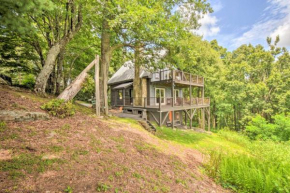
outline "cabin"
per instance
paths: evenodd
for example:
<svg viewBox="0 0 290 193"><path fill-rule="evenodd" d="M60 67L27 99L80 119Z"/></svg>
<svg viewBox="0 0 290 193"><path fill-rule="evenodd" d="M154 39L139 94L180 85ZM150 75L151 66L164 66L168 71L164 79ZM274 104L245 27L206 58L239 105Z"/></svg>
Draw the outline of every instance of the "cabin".
<svg viewBox="0 0 290 193"><path fill-rule="evenodd" d="M127 62L107 81L111 91L111 107L120 108L126 113L139 114L144 119L151 122L155 121L159 126L180 127L192 128L193 126L204 129L207 127L210 131L210 99L204 96L204 78L200 76L192 74L175 69L166 68L153 72L146 70L140 70L141 85L138 85L138 88L134 88L133 84L133 80L135 76L134 65L132 62ZM141 89L141 97L135 98L133 93L137 89Z"/></svg>

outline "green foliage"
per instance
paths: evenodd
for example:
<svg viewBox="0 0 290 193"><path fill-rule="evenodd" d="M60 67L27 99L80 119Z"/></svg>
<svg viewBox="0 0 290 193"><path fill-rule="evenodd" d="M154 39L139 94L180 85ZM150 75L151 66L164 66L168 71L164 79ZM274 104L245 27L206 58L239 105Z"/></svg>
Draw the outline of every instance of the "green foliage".
<svg viewBox="0 0 290 193"><path fill-rule="evenodd" d="M35 84L35 78L33 74L26 74L23 79L22 84L26 87L30 89L33 89Z"/></svg>
<svg viewBox="0 0 290 193"><path fill-rule="evenodd" d="M268 139L276 141L286 141L290 140L290 117L288 117L282 114L274 116L274 123L269 123L262 117L258 115L252 119L252 120L246 128L245 132L248 137L253 140L268 140Z"/></svg>
<svg viewBox="0 0 290 193"><path fill-rule="evenodd" d="M67 187L64 191L68 193L73 193L73 189L69 186L67 186Z"/></svg>
<svg viewBox="0 0 290 193"><path fill-rule="evenodd" d="M87 76L87 77L84 83L82 84L82 88L76 96L75 98L82 101L88 101L94 98L95 94L95 85L94 80L92 76Z"/></svg>
<svg viewBox="0 0 290 193"><path fill-rule="evenodd" d="M288 161L290 157L289 150L290 146L285 144L276 144L272 142L256 142L252 143L248 143L247 152L237 154L232 152L212 151L210 155L210 160L205 166L207 171L210 176L218 180L223 186L244 192L289 192L290 184L290 165Z"/></svg>
<svg viewBox="0 0 290 193"><path fill-rule="evenodd" d="M50 115L56 116L62 118L63 118L74 115L75 113L75 109L73 104L70 100L70 102L66 102L62 99L54 99L50 101L41 106L41 108L48 111Z"/></svg>
<svg viewBox="0 0 290 193"><path fill-rule="evenodd" d="M177 131L158 128L157 136L161 138L173 141L193 148L197 148L204 153L209 155L209 159L204 166L207 174L223 185L224 187L232 189L239 192L289 192L290 188L290 144L285 142L278 143L271 141L252 141L246 136L240 133L226 130L222 130L215 134L208 135L191 131ZM174 133L178 135L178 137L174 137ZM280 116L278 120L283 119ZM186 140L181 139L183 136Z"/></svg>
<svg viewBox="0 0 290 193"><path fill-rule="evenodd" d="M110 190L111 188L111 186L104 183L99 183L97 186L96 191L99 192L106 192Z"/></svg>

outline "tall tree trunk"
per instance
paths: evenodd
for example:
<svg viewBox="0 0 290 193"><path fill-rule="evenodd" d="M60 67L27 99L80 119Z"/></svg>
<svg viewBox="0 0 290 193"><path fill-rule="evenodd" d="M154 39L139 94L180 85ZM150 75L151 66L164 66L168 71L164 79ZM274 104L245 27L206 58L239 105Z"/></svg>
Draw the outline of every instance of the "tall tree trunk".
<svg viewBox="0 0 290 193"><path fill-rule="evenodd" d="M65 49L62 49L59 54L58 56L57 67L56 85L56 94L60 94L60 93L62 90L64 85L63 82L63 67L64 57Z"/></svg>
<svg viewBox="0 0 290 193"><path fill-rule="evenodd" d="M134 74L135 72L134 77L133 83L134 93L134 98L133 103L134 101L134 106L141 106L142 104L142 93L141 82L140 73L142 57L141 54L141 49L140 45L137 45L135 48L135 52L134 59L135 57Z"/></svg>
<svg viewBox="0 0 290 193"><path fill-rule="evenodd" d="M102 26L101 45L101 57L100 76L100 102L101 112L105 114L106 115L108 115L108 100L107 93L108 85L107 87L108 77L108 71L110 63L111 57L110 38L109 27L108 22L106 18L105 19L104 17Z"/></svg>

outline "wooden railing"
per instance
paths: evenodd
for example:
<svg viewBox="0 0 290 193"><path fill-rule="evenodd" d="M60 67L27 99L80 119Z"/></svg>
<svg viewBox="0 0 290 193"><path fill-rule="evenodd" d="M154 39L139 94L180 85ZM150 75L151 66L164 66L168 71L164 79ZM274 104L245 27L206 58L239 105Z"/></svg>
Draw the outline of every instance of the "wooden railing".
<svg viewBox="0 0 290 193"><path fill-rule="evenodd" d="M188 73L178 70L160 70L160 71L153 73L151 81L153 82L158 81L173 80L176 82L186 84L191 84L204 85L204 78L200 76L196 75L191 75L193 74Z"/></svg>
<svg viewBox="0 0 290 193"><path fill-rule="evenodd" d="M153 97L146 98L148 97L142 97L134 98L124 97L126 98L116 100L116 105L119 106L129 106L142 107L146 108L149 107L163 109L161 108L176 107L180 107L197 106L210 105L210 98L198 98L194 97L190 99L191 98L176 97L178 98L167 97L163 98Z"/></svg>

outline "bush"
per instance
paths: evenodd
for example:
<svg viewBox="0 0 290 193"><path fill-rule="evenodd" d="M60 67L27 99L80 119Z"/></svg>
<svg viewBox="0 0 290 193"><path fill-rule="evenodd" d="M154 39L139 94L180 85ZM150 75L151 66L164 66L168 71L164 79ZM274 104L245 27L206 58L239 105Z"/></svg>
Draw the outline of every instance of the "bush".
<svg viewBox="0 0 290 193"><path fill-rule="evenodd" d="M30 89L33 89L35 84L35 78L33 74L28 74L24 76L22 83L24 86Z"/></svg>
<svg viewBox="0 0 290 193"><path fill-rule="evenodd" d="M63 118L74 115L75 113L75 109L73 104L71 103L73 102L66 102L62 99L54 99L41 106L41 108L48 111L50 115L56 116L62 118Z"/></svg>
<svg viewBox="0 0 290 193"><path fill-rule="evenodd" d="M264 118L259 115L253 118L252 120L246 128L245 132L248 137L253 140L265 140L282 141L286 141L290 140L290 118L282 114L274 116L274 123L268 123Z"/></svg>
<svg viewBox="0 0 290 193"><path fill-rule="evenodd" d="M75 98L78 100L89 102L90 102L90 100L94 97L95 93L95 86L93 77L89 76L88 75L82 86L82 88L76 96Z"/></svg>
<svg viewBox="0 0 290 193"><path fill-rule="evenodd" d="M239 192L258 192L256 193L265 192L290 192L290 161L289 163L290 155L290 145L283 142L279 143L271 141L250 141L244 136L236 134L234 138L229 136L232 142L237 142L246 150L243 152L220 151L214 150L210 153L210 159L205 166L207 173L221 183L224 187L231 188ZM227 132L223 132L223 136Z"/></svg>

